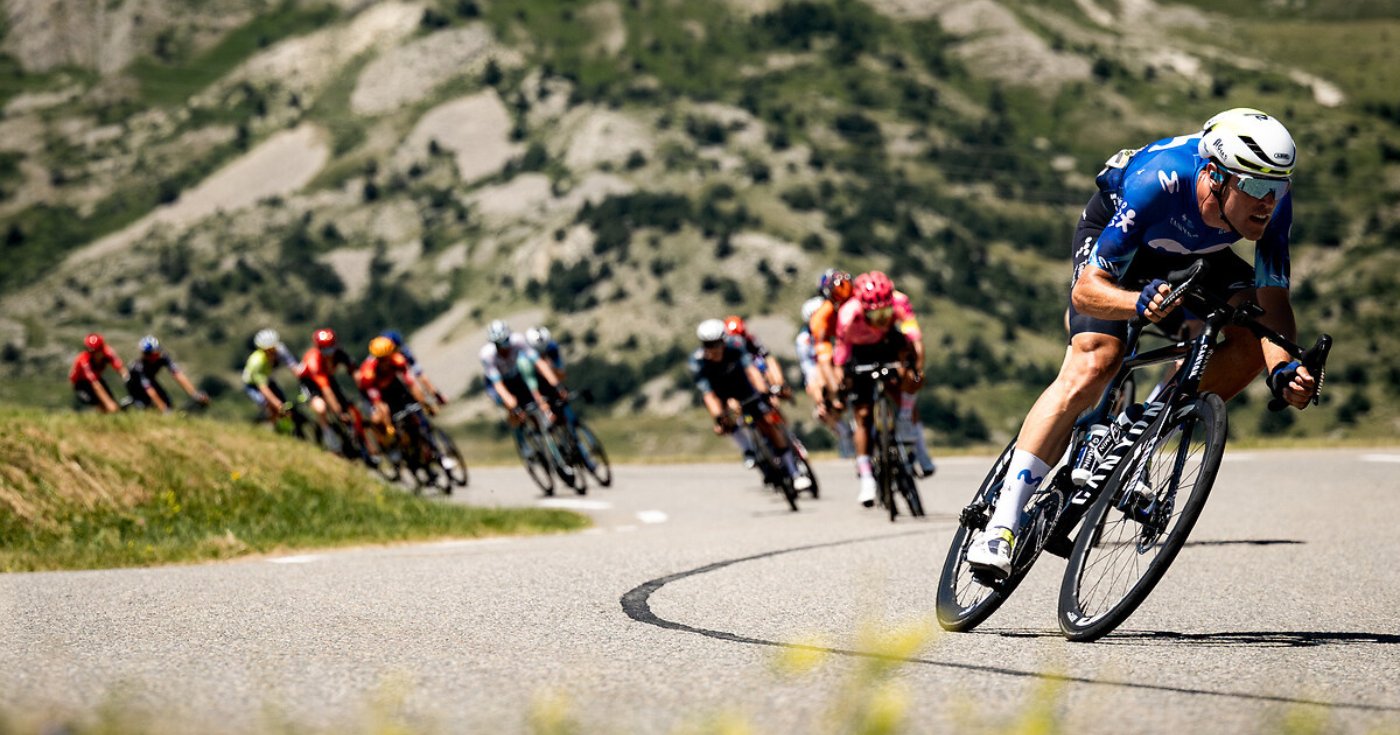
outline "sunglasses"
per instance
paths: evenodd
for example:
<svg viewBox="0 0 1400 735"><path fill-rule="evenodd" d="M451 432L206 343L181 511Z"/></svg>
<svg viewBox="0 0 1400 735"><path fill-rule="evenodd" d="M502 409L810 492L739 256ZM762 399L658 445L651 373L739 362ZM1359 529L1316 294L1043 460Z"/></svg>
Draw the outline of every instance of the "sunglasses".
<svg viewBox="0 0 1400 735"><path fill-rule="evenodd" d="M873 309L868 309L863 312L867 322L873 325L877 325L884 324L891 320L893 315L893 306L886 306Z"/></svg>
<svg viewBox="0 0 1400 735"><path fill-rule="evenodd" d="M1266 199L1271 193L1276 200L1284 196L1291 187L1291 179L1282 179L1260 178L1234 172L1229 172L1233 178L1233 186L1247 196L1257 199Z"/></svg>

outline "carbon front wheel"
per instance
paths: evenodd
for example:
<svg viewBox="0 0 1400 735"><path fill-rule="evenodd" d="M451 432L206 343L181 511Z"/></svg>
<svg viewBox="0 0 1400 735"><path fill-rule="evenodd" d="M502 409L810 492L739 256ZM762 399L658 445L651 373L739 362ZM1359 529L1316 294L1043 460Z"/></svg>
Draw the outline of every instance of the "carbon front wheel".
<svg viewBox="0 0 1400 735"><path fill-rule="evenodd" d="M1060 591L1059 616L1061 631L1071 641L1093 641L1114 630L1139 607L1168 569L1188 537L1205 504L1217 473L1226 440L1227 427L1224 401L1209 392L1184 408L1164 411L1133 444L1122 467L1109 480L1085 518L1066 569Z"/></svg>

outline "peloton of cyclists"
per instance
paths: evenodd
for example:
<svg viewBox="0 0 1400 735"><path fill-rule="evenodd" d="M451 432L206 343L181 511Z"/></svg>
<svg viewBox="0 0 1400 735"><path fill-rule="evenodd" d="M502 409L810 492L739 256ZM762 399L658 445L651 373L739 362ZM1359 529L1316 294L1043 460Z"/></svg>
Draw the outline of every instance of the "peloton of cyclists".
<svg viewBox="0 0 1400 735"><path fill-rule="evenodd" d="M84 340L84 348L75 359L70 371L69 379L78 406L92 406L104 413L116 412L121 409L101 374L110 366L117 372L124 382L128 379L128 372L120 359L100 334L95 332L87 335Z"/></svg>
<svg viewBox="0 0 1400 735"><path fill-rule="evenodd" d="M877 490L869 455L871 410L876 394L869 376L854 374L847 365L898 362L900 382L899 409L897 428L900 441L912 443L923 476L931 475L935 468L927 450L923 431L915 413L917 391L922 387L924 358L920 329L907 296L895 290L892 282L883 272L872 271L859 276L854 283L855 296L844 303L838 313L833 361L839 382L855 413L854 439L859 486L858 501L867 508L874 505Z"/></svg>
<svg viewBox="0 0 1400 735"><path fill-rule="evenodd" d="M1201 258L1211 265L1204 288L1237 302L1249 297L1265 309L1262 322L1291 340L1297 336L1289 294L1289 235L1293 214L1290 190L1297 149L1290 134L1277 119L1254 109L1234 108L1212 117L1199 132L1156 141L1141 149L1123 151L1111 158L1096 179L1098 189L1082 213L1073 241L1074 274L1069 305L1070 342L1058 377L1041 395L1027 415L1008 466L1005 487L984 533L968 548L968 564L1003 575L1009 572L1022 507L1066 449L1075 419L1095 401L1121 365L1128 320L1138 315L1158 324L1181 319L1173 306L1162 307L1164 294L1170 293L1163 276ZM1221 347L1203 377L1200 389L1230 399L1266 370L1273 394L1298 409L1305 407L1316 386L1316 379L1279 347L1238 327L1226 327ZM1228 249L1240 239L1256 242L1253 267Z"/></svg>
<svg viewBox="0 0 1400 735"><path fill-rule="evenodd" d="M208 405L209 397L195 387L180 368L162 347L158 339L152 335L146 335L138 341L139 356L131 365L125 384L134 406L152 407L162 412L169 412L172 407L170 396L157 379L160 369L166 369L189 397L200 405Z"/></svg>
<svg viewBox="0 0 1400 735"><path fill-rule="evenodd" d="M728 409L727 401L736 401L743 412L753 419L754 425L774 449L792 480L794 489L801 491L809 489L812 481L799 471L793 451L784 434L768 418L768 414L776 410L769 399L777 393L756 365L750 353L740 341L726 334L726 324L718 319L709 319L699 323L696 334L702 346L689 357L689 369L693 380L714 423L716 435L731 434L747 457L753 451L738 438L744 433L736 431L737 425Z"/></svg>

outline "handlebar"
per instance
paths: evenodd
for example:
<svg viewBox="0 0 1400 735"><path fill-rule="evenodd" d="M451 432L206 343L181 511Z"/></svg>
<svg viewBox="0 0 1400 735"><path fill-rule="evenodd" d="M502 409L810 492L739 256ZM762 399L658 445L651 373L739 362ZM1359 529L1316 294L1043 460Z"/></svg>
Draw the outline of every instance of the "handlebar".
<svg viewBox="0 0 1400 735"><path fill-rule="evenodd" d="M1331 335L1323 332L1312 348L1306 350L1257 320L1266 313L1259 305L1248 301L1233 307L1223 298L1199 288L1209 270L1209 264L1202 260L1198 260L1185 268L1169 273L1166 279L1173 288L1163 301L1163 308L1181 301L1189 295L1193 301L1199 301L1208 311L1226 310L1229 323L1247 328L1260 338L1269 340L1283 349L1301 364L1317 381L1310 401L1315 406L1319 401L1325 377L1325 364L1333 342ZM1267 404L1270 411L1282 410L1288 405L1276 396ZM1134 317L1131 325L1139 331L1149 323L1144 317ZM1287 379L1291 380L1296 371L1288 371Z"/></svg>

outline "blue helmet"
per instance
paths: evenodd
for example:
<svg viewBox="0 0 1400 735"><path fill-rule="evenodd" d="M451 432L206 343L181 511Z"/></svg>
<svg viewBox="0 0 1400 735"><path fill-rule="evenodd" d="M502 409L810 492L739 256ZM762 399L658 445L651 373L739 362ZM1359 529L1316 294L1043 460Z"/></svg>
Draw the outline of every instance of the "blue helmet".
<svg viewBox="0 0 1400 735"><path fill-rule="evenodd" d="M397 346L402 347L404 340L402 335L399 331L390 329L382 332L381 335L388 338Z"/></svg>
<svg viewBox="0 0 1400 735"><path fill-rule="evenodd" d="M160 351L160 344L157 338L152 335L146 335L139 340L138 346L141 353L146 354L152 354Z"/></svg>

